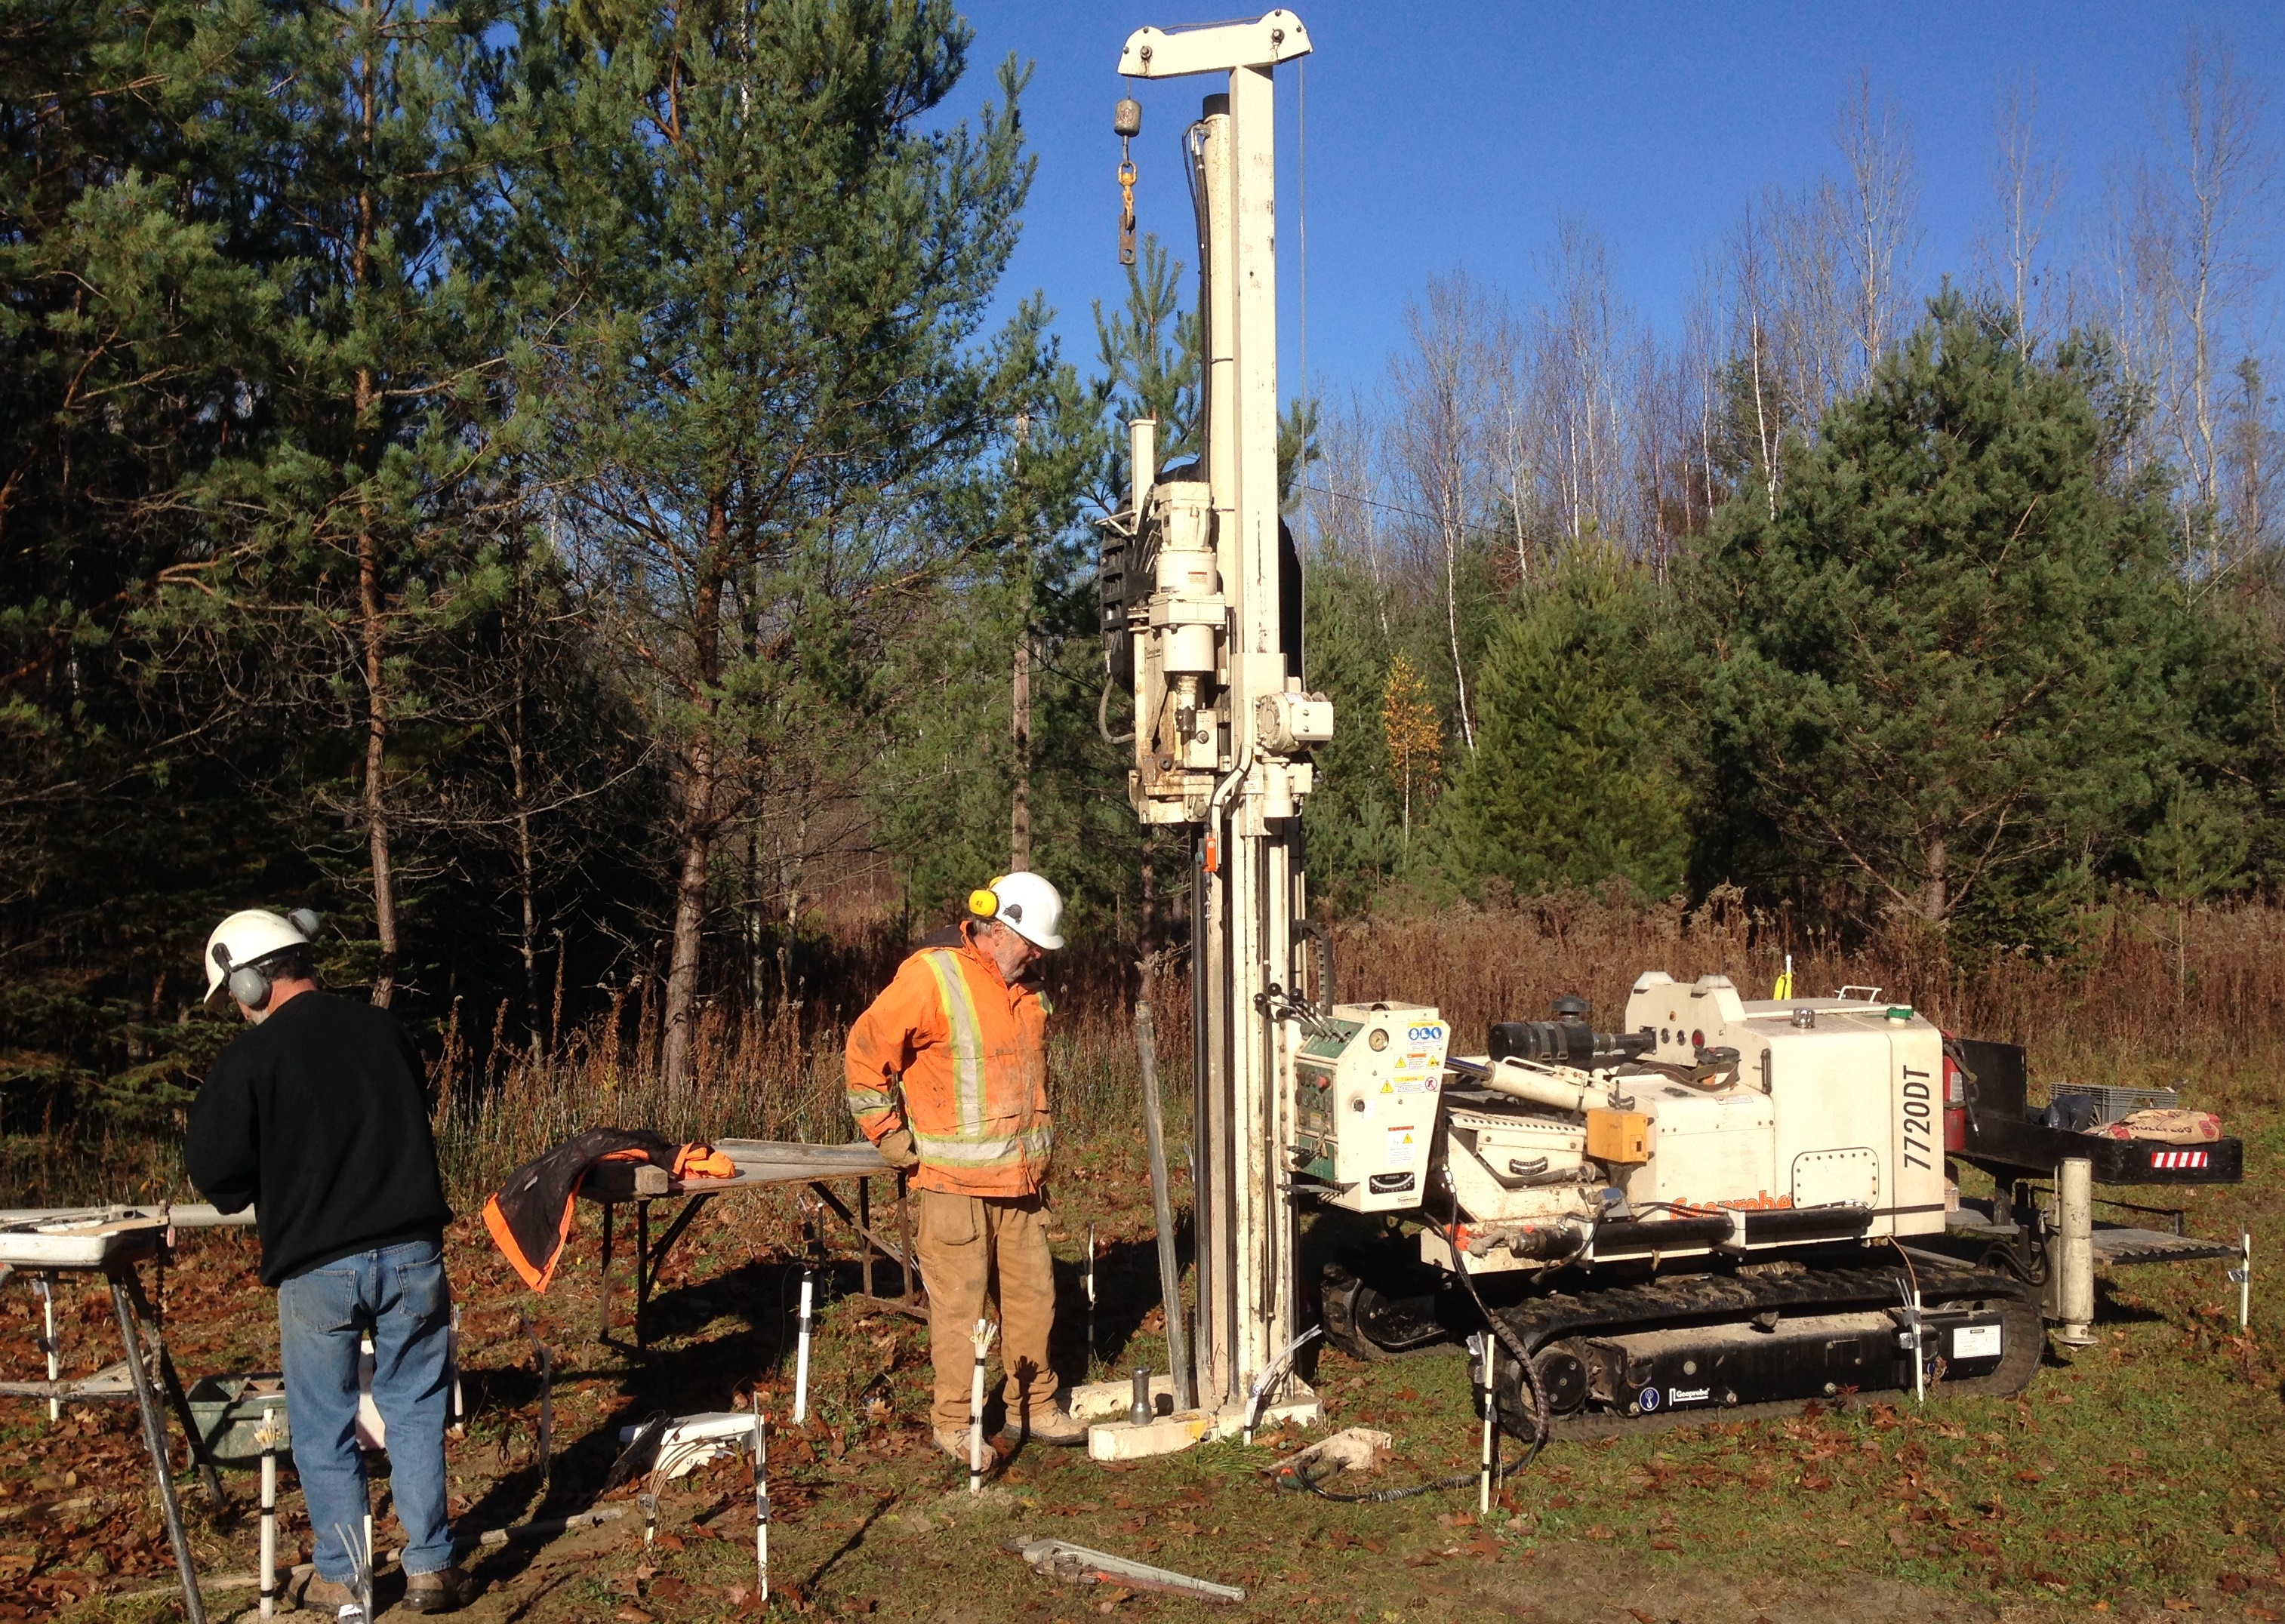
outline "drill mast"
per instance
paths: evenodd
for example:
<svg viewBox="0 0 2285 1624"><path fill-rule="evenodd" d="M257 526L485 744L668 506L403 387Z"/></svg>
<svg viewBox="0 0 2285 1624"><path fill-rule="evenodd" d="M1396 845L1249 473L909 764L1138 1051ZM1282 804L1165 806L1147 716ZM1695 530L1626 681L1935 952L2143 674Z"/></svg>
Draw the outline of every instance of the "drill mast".
<svg viewBox="0 0 2285 1624"><path fill-rule="evenodd" d="M1284 1148L1294 1142L1296 1024L1281 1014L1299 995L1293 925L1304 910L1300 812L1313 774L1306 751L1331 735L1331 705L1302 691L1299 566L1278 513L1274 67L1312 49L1299 18L1281 9L1252 22L1169 32L1144 27L1127 39L1119 71L1140 80L1224 73L1227 91L1210 95L1182 143L1198 214L1205 411L1202 462L1158 480L1153 423L1133 426L1132 506L1105 545L1105 616L1114 676L1132 681L1136 719L1130 799L1142 822L1192 830L1193 1160L1198 1289L1196 1336L1198 1406L1211 1413L1237 1408L1292 1341L1300 1314L1295 1210Z"/></svg>

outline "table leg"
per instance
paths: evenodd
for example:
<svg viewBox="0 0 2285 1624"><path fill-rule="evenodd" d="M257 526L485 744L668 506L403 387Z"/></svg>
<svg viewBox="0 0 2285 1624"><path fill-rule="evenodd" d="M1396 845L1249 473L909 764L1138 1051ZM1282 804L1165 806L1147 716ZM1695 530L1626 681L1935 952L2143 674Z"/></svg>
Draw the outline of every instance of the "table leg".
<svg viewBox="0 0 2285 1624"><path fill-rule="evenodd" d="M154 1337L160 1372L167 1400L185 1432L189 1452L199 1471L211 1508L219 1513L226 1504L216 1463L189 1408L184 1385L161 1333ZM139 1278L130 1271L124 1279L131 1304L141 1320L153 1324L161 1323L141 1288Z"/></svg>
<svg viewBox="0 0 2285 1624"><path fill-rule="evenodd" d="M603 1224L601 1253L600 1306L596 1340L606 1343L609 1340L611 1275L613 1255L616 1204L605 1201L601 1205Z"/></svg>
<svg viewBox="0 0 2285 1624"><path fill-rule="evenodd" d="M110 1278L114 1310L147 1447L153 1463L164 1519L181 1580L186 1613L191 1624L207 1624L187 1535L171 1477L162 1416L144 1359L137 1328L137 1311L126 1287L115 1274Z"/></svg>
<svg viewBox="0 0 2285 1624"><path fill-rule="evenodd" d="M861 1247L861 1278L863 1293L868 1299L875 1296L874 1264L875 1250L871 1236L870 1178L864 1178L860 1180L859 1198L859 1226Z"/></svg>
<svg viewBox="0 0 2285 1624"><path fill-rule="evenodd" d="M900 1170L897 1175L897 1204L901 1249L902 1299L909 1306L915 1302L915 1277L908 1190L908 1176Z"/></svg>
<svg viewBox="0 0 2285 1624"><path fill-rule="evenodd" d="M646 1312L652 1283L650 1276L651 1262L649 1243L648 1201L639 1199L635 1204L637 1210L637 1298L635 1320L635 1342L639 1353L647 1350Z"/></svg>

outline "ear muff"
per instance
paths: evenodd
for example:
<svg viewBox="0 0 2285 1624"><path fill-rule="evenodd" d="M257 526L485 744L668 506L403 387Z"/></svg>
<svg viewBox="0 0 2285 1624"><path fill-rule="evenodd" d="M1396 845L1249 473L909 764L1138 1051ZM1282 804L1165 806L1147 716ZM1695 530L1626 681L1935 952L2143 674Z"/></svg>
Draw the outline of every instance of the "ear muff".
<svg viewBox="0 0 2285 1624"><path fill-rule="evenodd" d="M265 1006L271 995L271 981L261 965L250 963L233 966L226 947L217 943L212 952L216 963L226 971L225 986L232 998L247 1008L258 1010Z"/></svg>
<svg viewBox="0 0 2285 1624"><path fill-rule="evenodd" d="M251 1009L260 1009L266 1006L271 995L271 985L269 976L259 965L240 965L231 970L227 984L230 994L238 1002Z"/></svg>
<svg viewBox="0 0 2285 1624"><path fill-rule="evenodd" d="M970 892L968 900L969 912L975 917L981 920L990 920L996 917L1000 910L1000 901L995 892L990 888L978 888Z"/></svg>

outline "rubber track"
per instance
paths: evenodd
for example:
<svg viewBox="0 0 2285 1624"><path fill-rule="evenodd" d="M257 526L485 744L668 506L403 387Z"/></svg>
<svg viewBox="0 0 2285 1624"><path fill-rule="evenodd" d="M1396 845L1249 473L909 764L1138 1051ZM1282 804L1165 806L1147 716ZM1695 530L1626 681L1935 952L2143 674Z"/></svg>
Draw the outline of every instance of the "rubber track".
<svg viewBox="0 0 2285 1624"><path fill-rule="evenodd" d="M1819 1314L1901 1307L1896 1267L1812 1269L1800 1274L1682 1275L1593 1292L1550 1294L1496 1312L1504 1326L1534 1354L1549 1343L1582 1334L1599 1337L1742 1321L1770 1309ZM1914 1258L1924 1308L1935 1310L1965 1300L1995 1301L2003 1306L2006 1353L1991 1376L1941 1383L1944 1395L2013 1394L2029 1385L2041 1360L2046 1338L2038 1310L2022 1283L1996 1273L1941 1266L1924 1255ZM1639 1417L1591 1409L1553 1420L1550 1436L1556 1439L1599 1438L1712 1423L1798 1415L1810 1402L1834 1408L1835 1400L1816 1399L1663 1412Z"/></svg>

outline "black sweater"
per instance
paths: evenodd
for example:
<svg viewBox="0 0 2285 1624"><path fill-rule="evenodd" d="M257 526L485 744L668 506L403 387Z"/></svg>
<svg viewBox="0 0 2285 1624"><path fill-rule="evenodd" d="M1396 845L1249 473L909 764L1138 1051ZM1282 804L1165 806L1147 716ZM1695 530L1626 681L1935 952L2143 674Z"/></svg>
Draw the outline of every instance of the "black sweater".
<svg viewBox="0 0 2285 1624"><path fill-rule="evenodd" d="M450 1220L428 1122L419 1057L404 1026L385 1009L310 991L294 997L231 1044L216 1061L191 1110L185 1155L187 1171L197 1189L224 1213L255 1204L263 1255L262 1280L271 1286L343 1256L400 1242L438 1238Z"/></svg>

